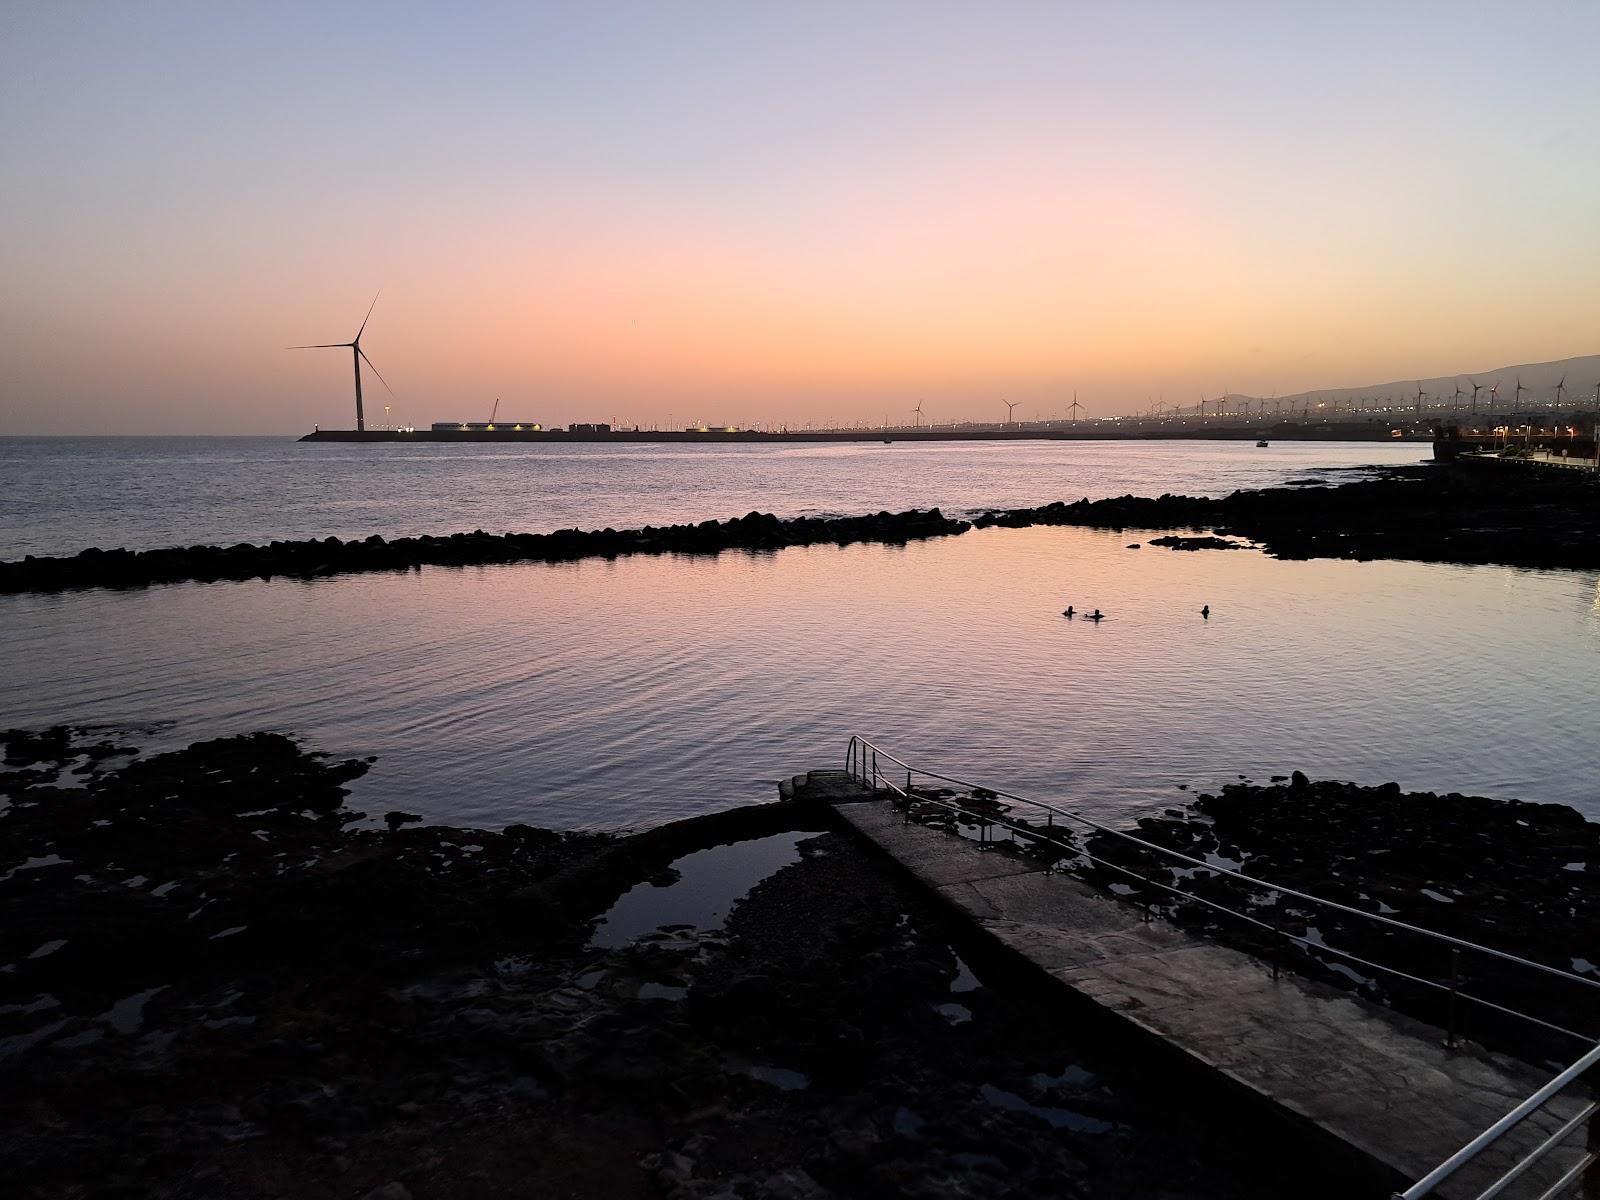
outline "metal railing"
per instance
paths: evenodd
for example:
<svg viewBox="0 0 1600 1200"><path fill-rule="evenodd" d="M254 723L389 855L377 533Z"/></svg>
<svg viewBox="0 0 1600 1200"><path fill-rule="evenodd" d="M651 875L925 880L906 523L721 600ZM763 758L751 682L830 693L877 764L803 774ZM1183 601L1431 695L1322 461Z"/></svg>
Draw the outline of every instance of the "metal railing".
<svg viewBox="0 0 1600 1200"><path fill-rule="evenodd" d="M1421 1200L1527 1118L1546 1107L1564 1089L1600 1064L1600 1042L1594 1037L1462 990L1459 959L1462 950L1600 992L1600 982L1510 953L1317 896L1199 859L1053 804L914 766L858 735L849 739L845 768L854 779L896 797L910 821L914 804L939 807L977 825L980 850L992 847L995 827L1103 868L1150 887L1223 914L1295 944L1312 955L1325 954L1449 995L1446 1046L1457 1045L1457 1004L1464 1001L1578 1041L1589 1047L1585 1054L1405 1192L1396 1194L1396 1200ZM1274 899L1286 897L1432 941L1449 949L1452 976L1448 985L1294 934L1269 921L1142 874L1127 865L1111 861L1072 840L1075 826L1190 868L1197 868L1270 894ZM1537 1200L1553 1200L1578 1183L1600 1158L1600 1103L1591 1100L1474 1198L1492 1200L1581 1129L1589 1129L1586 1151ZM917 790L918 777L968 790L969 802ZM1010 815L998 801L1027 806L1045 815L1043 826ZM1271 965L1275 978L1279 967L1275 957Z"/></svg>
<svg viewBox="0 0 1600 1200"><path fill-rule="evenodd" d="M1447 1045L1454 1047L1459 1039L1458 1003L1466 1002L1590 1046L1597 1038L1471 993L1461 987L1460 954L1465 951L1599 992L1600 982L1501 950L1411 924L1245 874L1155 843L1053 804L914 766L858 735L850 737L845 768L856 779L901 798L908 810L913 803L940 807L976 823L981 847L991 844L994 826L1059 850L1188 903L1198 904L1300 947L1314 958L1321 953L1448 996ZM1429 979L1293 933L1259 917L1148 876L1069 841L1076 826L1189 868L1197 868L1278 898L1286 897L1427 940L1448 949L1450 956L1450 983ZM1022 821L1000 809L989 810L918 791L914 783L918 777L963 788L973 795L1028 806L1044 814L1044 825ZM1270 964L1276 977L1279 966L1275 956Z"/></svg>
<svg viewBox="0 0 1600 1200"><path fill-rule="evenodd" d="M1600 1064L1599 1043L1405 1191L1395 1194L1392 1200L1420 1200L1435 1195L1439 1187L1478 1158L1518 1125L1549 1105L1567 1087ZM1583 1153L1540 1193L1538 1200L1553 1200L1580 1183L1600 1159L1600 1125L1594 1121L1600 1102L1590 1099L1550 1134L1475 1195L1474 1200L1493 1200L1556 1150L1568 1144L1574 1135L1587 1127L1588 1137Z"/></svg>

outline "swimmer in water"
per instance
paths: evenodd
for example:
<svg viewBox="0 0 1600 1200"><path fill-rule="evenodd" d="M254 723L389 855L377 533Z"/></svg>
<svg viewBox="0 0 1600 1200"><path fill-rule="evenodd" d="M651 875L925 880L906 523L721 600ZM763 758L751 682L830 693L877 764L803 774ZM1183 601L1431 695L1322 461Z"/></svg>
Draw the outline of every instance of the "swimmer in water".
<svg viewBox="0 0 1600 1200"><path fill-rule="evenodd" d="M1073 618L1075 614L1075 610L1074 606L1069 605L1067 609L1064 610L1063 615L1069 619Z"/></svg>
<svg viewBox="0 0 1600 1200"><path fill-rule="evenodd" d="M1088 615L1087 619L1098 622L1105 617L1097 607L1092 613Z"/></svg>
<svg viewBox="0 0 1600 1200"><path fill-rule="evenodd" d="M1208 603L1200 610L1200 614L1204 619L1209 619L1210 610Z"/></svg>

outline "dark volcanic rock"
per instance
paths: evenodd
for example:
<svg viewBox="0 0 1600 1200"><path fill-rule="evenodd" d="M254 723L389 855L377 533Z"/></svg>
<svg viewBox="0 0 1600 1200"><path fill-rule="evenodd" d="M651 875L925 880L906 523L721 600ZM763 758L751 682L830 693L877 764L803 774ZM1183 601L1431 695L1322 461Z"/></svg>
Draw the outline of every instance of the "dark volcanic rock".
<svg viewBox="0 0 1600 1200"><path fill-rule="evenodd" d="M1243 543L1208 535L1191 536L1168 535L1150 540L1150 544L1161 546L1176 550L1193 551L1205 549L1236 550L1249 548Z"/></svg>
<svg viewBox="0 0 1600 1200"><path fill-rule="evenodd" d="M239 580L283 576L307 578L328 574L404 570L425 565L452 566L568 561L581 558L663 553L714 554L729 550L769 551L788 546L866 542L895 544L964 532L969 526L934 509L851 517L782 519L754 511L741 518L637 530L559 531L549 534L488 534L482 530L448 535L343 542L333 537L294 542L274 541L262 547L244 543L229 547L166 548L139 552L87 550L71 557L27 557L21 561L0 563L0 594L88 587L137 587L181 581Z"/></svg>
<svg viewBox="0 0 1600 1200"><path fill-rule="evenodd" d="M983 514L973 526L1075 525L1109 529L1200 529L1249 539L1280 558L1394 559L1584 569L1600 567L1600 483L1578 471L1541 472L1475 463L1382 469L1367 478L1329 488L1288 487L1236 492L1219 500L1166 495L1155 498L1129 496Z"/></svg>

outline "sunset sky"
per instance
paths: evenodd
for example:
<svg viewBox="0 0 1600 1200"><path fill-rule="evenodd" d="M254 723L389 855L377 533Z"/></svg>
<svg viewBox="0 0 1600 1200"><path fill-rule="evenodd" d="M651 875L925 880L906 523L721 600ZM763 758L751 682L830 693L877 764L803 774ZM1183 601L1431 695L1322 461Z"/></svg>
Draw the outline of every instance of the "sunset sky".
<svg viewBox="0 0 1600 1200"><path fill-rule="evenodd" d="M1278 4L618 3L482 6L11 3L0 25L0 433L283 433L354 424L347 353L285 351L293 343L349 340L378 288L384 290L363 343L397 395L369 382L369 420L484 419L496 396L509 417L666 423L900 419L919 400L935 419L1058 412L1075 390L1099 414L1230 390L1266 394L1473 370L1600 351L1600 4Z"/></svg>

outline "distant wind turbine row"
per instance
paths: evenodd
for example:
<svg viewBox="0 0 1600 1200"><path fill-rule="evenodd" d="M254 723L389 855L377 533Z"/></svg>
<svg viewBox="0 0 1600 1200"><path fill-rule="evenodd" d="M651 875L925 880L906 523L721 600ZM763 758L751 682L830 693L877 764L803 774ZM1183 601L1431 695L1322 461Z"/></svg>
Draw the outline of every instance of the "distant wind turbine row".
<svg viewBox="0 0 1600 1200"><path fill-rule="evenodd" d="M1226 416L1232 407L1236 416L1241 405L1247 418L1252 405L1259 405L1259 414L1264 417L1270 404L1274 413L1281 416L1285 402L1274 397L1268 400L1235 399L1226 387L1214 401L1201 396L1198 405L1191 409L1166 404L1164 400L1135 415L1142 418L1161 416L1164 420L1185 418L1186 413L1204 420L1209 416L1208 407L1214 405L1218 417ZM364 361L391 396L395 393L362 347L360 342L382 292L376 294L355 336L349 342L296 345L287 349L351 349L356 407L356 430L364 433L365 424L361 366ZM1469 376L1472 413L1478 412L1479 394L1487 389L1491 410L1498 406L1499 379L1489 386ZM1535 389L1522 383L1520 373L1514 379L1513 405L1520 410L1522 394L1534 395ZM913 429L929 424L922 399L910 411ZM1429 396L1419 380L1413 400L1418 418L1422 415ZM1067 410L1074 424L1087 411L1074 389L1072 401ZM1006 409L1005 426L1016 425L1015 412L1021 401L1000 400ZM1565 371L1555 386L1555 406L1559 408L1568 390ZM1458 412L1463 397L1469 394L1455 378L1453 398ZM1385 396L1359 396L1362 411ZM1312 394L1307 392L1301 406L1304 414L1310 413ZM1352 394L1343 404L1351 412L1357 411L1356 397ZM1453 394L1441 390L1435 399L1443 402ZM1337 397L1327 402L1337 412L1341 402ZM1600 406L1600 382L1595 387L1595 403ZM1294 413L1296 397L1287 401L1291 417ZM1393 392L1386 400L1394 407Z"/></svg>

